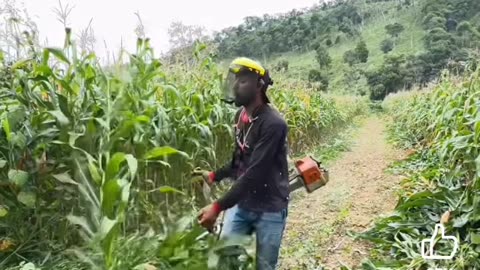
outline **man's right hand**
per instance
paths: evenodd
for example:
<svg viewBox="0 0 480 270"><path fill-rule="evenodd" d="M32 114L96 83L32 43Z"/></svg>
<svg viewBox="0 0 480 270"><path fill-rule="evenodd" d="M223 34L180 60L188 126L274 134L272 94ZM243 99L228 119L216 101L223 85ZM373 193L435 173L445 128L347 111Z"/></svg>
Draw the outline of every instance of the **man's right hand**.
<svg viewBox="0 0 480 270"><path fill-rule="evenodd" d="M210 185L212 185L214 181L214 173L209 171L203 170L199 168L197 168L192 172L193 176L201 176L205 182L209 184Z"/></svg>

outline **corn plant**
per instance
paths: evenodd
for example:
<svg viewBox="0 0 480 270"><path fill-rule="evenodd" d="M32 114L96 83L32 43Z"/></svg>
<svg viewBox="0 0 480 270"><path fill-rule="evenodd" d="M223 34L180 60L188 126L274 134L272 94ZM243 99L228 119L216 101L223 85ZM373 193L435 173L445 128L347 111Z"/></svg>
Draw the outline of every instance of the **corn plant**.
<svg viewBox="0 0 480 270"><path fill-rule="evenodd" d="M443 82L433 90L401 99L392 105L393 121L389 129L392 138L401 146L414 147L417 152L400 165L402 172L409 177L402 182L404 191L401 195L394 214L377 222L374 228L359 237L376 242L376 251L377 257L375 263L366 262L364 269L380 269L384 267L399 269L424 269L428 267L445 267L449 269L476 269L480 267L478 260L480 245L480 233L478 229L480 214L477 206L480 201L479 187L480 155L480 82L478 72L466 78L463 83L454 83L455 79L444 78ZM443 262L427 261L420 256L420 241L430 237L437 223L443 223L447 230L447 234L457 237L460 243L460 248L454 259ZM452 245L436 245L436 253L447 254L452 250Z"/></svg>
<svg viewBox="0 0 480 270"><path fill-rule="evenodd" d="M231 246L220 246L196 224L196 212L213 198L204 196L197 183L190 178L193 168L215 169L229 160L233 143L232 127L235 110L221 102L222 77L213 59L202 44L197 44L188 65L164 66L163 62L154 55L148 39L139 37L135 53L122 52L116 65L103 67L93 53L78 51L70 29L66 29L65 48L36 48L31 57L20 59L12 64L2 62L1 72L0 107L0 187L0 220L1 268L30 260L47 269L134 269L148 263L164 269L199 269L216 268L216 254L231 254ZM351 108L361 108L360 101L353 100L348 110L338 107L334 100L313 92L306 94L301 88L288 91L272 89L273 102L285 116L290 127L294 153L315 145L327 134L348 123L355 112ZM239 253L219 262L245 270L252 262L251 258L238 260ZM214 189L213 196L219 196L225 187Z"/></svg>

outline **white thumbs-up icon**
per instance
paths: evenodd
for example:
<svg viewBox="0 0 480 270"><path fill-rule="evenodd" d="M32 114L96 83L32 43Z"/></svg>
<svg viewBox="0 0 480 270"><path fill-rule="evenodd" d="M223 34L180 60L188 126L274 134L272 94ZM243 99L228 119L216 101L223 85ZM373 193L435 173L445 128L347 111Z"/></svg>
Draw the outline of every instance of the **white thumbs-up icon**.
<svg viewBox="0 0 480 270"><path fill-rule="evenodd" d="M445 236L445 227L441 224L437 224L436 223L434 232L431 238L429 239L425 239L421 241L421 254L422 258L426 259L437 260L448 260L452 259L455 255L457 251L459 246L459 242L457 238L453 236ZM449 256L435 255L434 247L435 245L435 239L439 233L441 234L441 238L442 240L446 240L453 241L454 245L453 251L451 252ZM427 254L426 255L426 251L425 246L429 247Z"/></svg>

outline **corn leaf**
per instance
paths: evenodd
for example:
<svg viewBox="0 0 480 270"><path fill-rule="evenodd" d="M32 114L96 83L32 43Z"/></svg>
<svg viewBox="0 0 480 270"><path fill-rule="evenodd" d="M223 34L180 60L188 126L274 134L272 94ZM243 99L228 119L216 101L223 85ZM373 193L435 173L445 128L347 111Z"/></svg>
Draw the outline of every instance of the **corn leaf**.
<svg viewBox="0 0 480 270"><path fill-rule="evenodd" d="M78 185L78 183L73 180L70 175L66 172L65 173L59 174L57 174L53 175L54 178L59 181L63 183L68 184Z"/></svg>
<svg viewBox="0 0 480 270"><path fill-rule="evenodd" d="M118 180L114 179L112 180L108 180L104 185L102 188L102 192L103 196L102 201L102 210L104 214L108 217L112 219L116 216L115 215L114 209L115 205L120 198L121 194L121 187L119 184Z"/></svg>
<svg viewBox="0 0 480 270"><path fill-rule="evenodd" d="M54 116L61 126L65 126L69 124L70 122L68 118L64 115L62 111L58 110L49 111L49 113L53 116Z"/></svg>
<svg viewBox="0 0 480 270"><path fill-rule="evenodd" d="M8 177L11 183L13 183L17 186L19 187L23 187L27 182L29 178L29 174L27 172L20 170L12 170L14 169L8 171Z"/></svg>
<svg viewBox="0 0 480 270"><path fill-rule="evenodd" d="M21 191L17 196L17 200L23 204L30 208L34 208L36 201L36 194L32 192L25 192Z"/></svg>
<svg viewBox="0 0 480 270"><path fill-rule="evenodd" d="M12 136L9 122L7 118L6 118L4 119L3 119L2 123L3 129L6 135L7 141L10 142L12 138Z"/></svg>
<svg viewBox="0 0 480 270"><path fill-rule="evenodd" d="M70 64L70 62L61 49L55 48L45 48L45 50L54 55L60 60L65 63Z"/></svg>
<svg viewBox="0 0 480 270"><path fill-rule="evenodd" d="M0 205L0 218L3 217L5 217L8 213L8 211L6 207L2 205Z"/></svg>
<svg viewBox="0 0 480 270"><path fill-rule="evenodd" d="M162 157L166 157L171 155L180 154L185 156L189 156L185 153L168 146L164 146L162 147L157 147L147 152L144 157L147 160L154 159Z"/></svg>
<svg viewBox="0 0 480 270"><path fill-rule="evenodd" d="M118 174L120 169L120 164L124 161L125 161L126 156L125 153L118 152L114 154L110 160L107 165L106 174L106 181L108 181L110 180Z"/></svg>

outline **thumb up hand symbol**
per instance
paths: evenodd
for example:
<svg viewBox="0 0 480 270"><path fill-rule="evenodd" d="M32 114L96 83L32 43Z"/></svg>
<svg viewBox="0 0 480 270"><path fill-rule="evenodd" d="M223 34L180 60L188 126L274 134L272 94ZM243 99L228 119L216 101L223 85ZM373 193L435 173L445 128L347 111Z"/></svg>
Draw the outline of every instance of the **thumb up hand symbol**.
<svg viewBox="0 0 480 270"><path fill-rule="evenodd" d="M425 239L421 241L421 254L422 258L426 259L435 260L448 260L452 259L457 251L459 246L459 242L457 238L453 236L445 236L445 227L441 224L436 224L434 232L430 239ZM441 240L453 241L454 246L452 251L449 256L435 255L434 247L435 245L435 240L440 233L441 236ZM425 248L427 245L427 249Z"/></svg>

